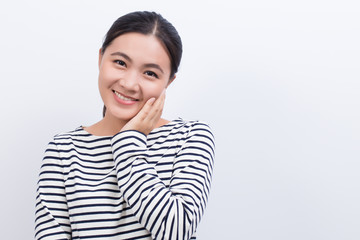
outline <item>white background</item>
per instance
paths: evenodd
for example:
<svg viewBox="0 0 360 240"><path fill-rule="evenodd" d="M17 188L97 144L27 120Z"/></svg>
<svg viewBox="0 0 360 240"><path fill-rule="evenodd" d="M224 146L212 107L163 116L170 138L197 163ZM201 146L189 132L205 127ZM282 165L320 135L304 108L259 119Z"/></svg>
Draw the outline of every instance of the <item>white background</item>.
<svg viewBox="0 0 360 240"><path fill-rule="evenodd" d="M57 133L71 130L81 125L90 125L101 119L102 103L97 88L97 55L105 33L117 17L134 10L155 10L174 24L183 39L184 49L183 61L177 79L168 90L165 117L171 119L179 117L204 120L210 124L216 136L217 151L212 190L207 210L198 230L198 239L295 240L333 240L360 239L360 109L360 7L358 1L305 0L301 1L228 1L69 1L24 1L1 2L0 9L0 78L1 130L0 211L1 239L33 239L36 182L43 154L48 141Z"/></svg>

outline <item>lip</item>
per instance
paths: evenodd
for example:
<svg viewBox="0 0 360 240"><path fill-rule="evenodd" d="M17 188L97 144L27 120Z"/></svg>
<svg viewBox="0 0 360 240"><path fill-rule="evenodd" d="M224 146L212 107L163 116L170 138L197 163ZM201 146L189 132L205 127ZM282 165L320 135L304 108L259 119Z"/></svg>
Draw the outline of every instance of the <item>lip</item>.
<svg viewBox="0 0 360 240"><path fill-rule="evenodd" d="M115 90L112 90L113 94L114 97L117 102L123 105L132 105L139 101L139 100L129 96L127 96ZM124 97L131 99L132 100L126 100L119 98L116 94L116 93Z"/></svg>

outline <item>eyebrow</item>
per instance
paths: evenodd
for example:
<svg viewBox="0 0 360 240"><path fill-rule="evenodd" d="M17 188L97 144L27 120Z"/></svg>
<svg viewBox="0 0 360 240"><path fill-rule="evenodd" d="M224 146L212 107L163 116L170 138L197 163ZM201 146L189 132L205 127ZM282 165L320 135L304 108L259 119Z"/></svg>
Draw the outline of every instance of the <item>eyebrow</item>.
<svg viewBox="0 0 360 240"><path fill-rule="evenodd" d="M132 60L129 56L124 53L120 52L115 52L110 54L112 56L119 56L123 57L128 61L129 61L131 64ZM143 67L150 68L155 68L162 72L160 73L164 73L164 72L161 67L157 64L153 63L148 63L143 65L145 66Z"/></svg>
<svg viewBox="0 0 360 240"><path fill-rule="evenodd" d="M159 70L160 71L162 72L160 73L164 73L161 67L157 64L149 63L150 64L145 64L144 67L149 68L155 68Z"/></svg>
<svg viewBox="0 0 360 240"><path fill-rule="evenodd" d="M120 56L124 57L127 61L132 62L131 58L127 55L125 53L119 52L115 52L110 54L112 55L110 56Z"/></svg>

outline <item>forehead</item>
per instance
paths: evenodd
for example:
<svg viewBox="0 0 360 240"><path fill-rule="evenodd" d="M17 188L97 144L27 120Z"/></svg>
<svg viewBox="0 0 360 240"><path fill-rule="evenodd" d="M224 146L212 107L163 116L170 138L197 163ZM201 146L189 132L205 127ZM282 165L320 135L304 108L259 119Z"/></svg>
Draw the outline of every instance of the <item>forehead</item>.
<svg viewBox="0 0 360 240"><path fill-rule="evenodd" d="M170 68L170 59L167 51L163 44L156 36L152 35L146 35L139 33L126 33L115 38L110 45L106 49L104 54L110 55L115 52L120 52L124 53L130 57L134 62L141 63L155 63L161 65L166 66Z"/></svg>

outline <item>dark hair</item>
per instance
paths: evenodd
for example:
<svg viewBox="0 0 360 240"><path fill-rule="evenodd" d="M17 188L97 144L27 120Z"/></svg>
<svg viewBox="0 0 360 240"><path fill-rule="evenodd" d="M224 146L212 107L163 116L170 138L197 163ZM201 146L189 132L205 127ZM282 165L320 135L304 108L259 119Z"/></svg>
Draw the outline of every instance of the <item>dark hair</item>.
<svg viewBox="0 0 360 240"><path fill-rule="evenodd" d="M169 54L171 65L170 79L173 78L179 67L182 55L182 44L181 39L177 31L174 26L159 14L154 12L142 11L137 11L122 16L117 19L110 28L107 33L101 49L101 54L103 54L108 46L111 44L114 39L123 34L133 32L141 33L147 35L152 34L158 38L164 45ZM105 105L103 111L103 116L105 116L106 108Z"/></svg>

